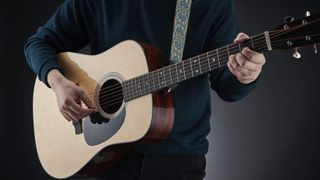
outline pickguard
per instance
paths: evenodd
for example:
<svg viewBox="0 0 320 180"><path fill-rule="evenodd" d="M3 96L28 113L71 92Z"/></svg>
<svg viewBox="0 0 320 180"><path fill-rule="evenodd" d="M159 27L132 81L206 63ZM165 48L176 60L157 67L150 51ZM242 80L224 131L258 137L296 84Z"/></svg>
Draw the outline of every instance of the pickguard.
<svg viewBox="0 0 320 180"><path fill-rule="evenodd" d="M123 123L125 118L125 114L126 114L125 108L123 108L123 109L117 116L110 119L106 119L105 117L101 116L99 112L94 113L92 114L88 117L84 119L83 127L83 131L86 143L91 146L94 146L104 142L109 139L119 130Z"/></svg>

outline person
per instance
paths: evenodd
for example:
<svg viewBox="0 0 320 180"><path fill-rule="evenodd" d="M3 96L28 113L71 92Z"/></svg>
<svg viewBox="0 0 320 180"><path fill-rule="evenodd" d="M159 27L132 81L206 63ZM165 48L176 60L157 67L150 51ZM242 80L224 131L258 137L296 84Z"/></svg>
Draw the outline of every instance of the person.
<svg viewBox="0 0 320 180"><path fill-rule="evenodd" d="M58 65L56 59L56 53L67 51L76 52L90 43L92 54L98 54L124 40L131 39L158 47L162 50L166 61L169 61L173 24L175 13L176 1L146 0L65 0L45 25L41 26L35 35L29 38L25 46L26 59L31 68L45 84L55 92L59 109L67 120L74 121L85 117L94 112L93 104L81 88L63 76L63 70ZM203 179L205 175L206 160L204 155L208 152L208 142L206 138L210 130L210 124L209 120L211 115L210 94L210 87L224 100L230 102L236 101L247 95L255 88L258 77L265 62L265 58L263 54L245 48L239 53L229 56L228 66L214 71L207 75L203 75L181 83L178 87L174 89L175 113L174 125L172 131L167 139L157 143L137 145L113 170L105 174L106 179L124 179L128 180L135 179L147 180L166 179ZM233 0L193 0L192 5L184 53L184 59L218 48L233 42L240 43L249 38L246 34L240 33L235 12L235 6ZM81 99L89 108L82 107L75 101Z"/></svg>

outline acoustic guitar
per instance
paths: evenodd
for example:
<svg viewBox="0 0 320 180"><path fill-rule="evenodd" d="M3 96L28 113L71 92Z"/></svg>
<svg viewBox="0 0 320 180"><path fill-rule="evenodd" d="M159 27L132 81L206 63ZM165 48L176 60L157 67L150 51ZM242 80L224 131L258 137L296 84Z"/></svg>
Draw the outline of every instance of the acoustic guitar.
<svg viewBox="0 0 320 180"><path fill-rule="evenodd" d="M74 53L62 53L57 55L59 65L64 71L65 77L81 87L95 105L96 112L85 118L73 124L65 120L58 109L54 92L37 79L35 83L33 105L35 139L37 152L41 163L45 171L53 177L61 179L77 175L86 176L96 175L112 168L122 155L137 143L146 143L155 142L166 138L170 132L174 121L174 110L173 93L170 88L176 84L210 72L226 65L231 54L236 54L246 47L259 52L267 52L277 49L295 49L294 57L299 58L298 47L312 45L317 54L320 37L320 14L311 16L308 12L306 18L295 20L291 17L285 18L285 23L277 28L251 37L246 41L240 44L235 43L199 55L182 61L181 63L163 66L163 59L160 50L145 44L129 40L121 42L110 49L98 55L85 55Z"/></svg>

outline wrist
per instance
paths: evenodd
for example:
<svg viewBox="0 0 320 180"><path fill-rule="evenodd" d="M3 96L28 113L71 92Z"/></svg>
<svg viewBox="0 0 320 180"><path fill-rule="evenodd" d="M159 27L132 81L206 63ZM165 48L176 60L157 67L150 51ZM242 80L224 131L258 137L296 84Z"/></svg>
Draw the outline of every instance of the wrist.
<svg viewBox="0 0 320 180"><path fill-rule="evenodd" d="M62 82L65 78L60 72L60 71L56 69L52 69L48 74L47 77L47 81L51 88L54 89L58 84Z"/></svg>

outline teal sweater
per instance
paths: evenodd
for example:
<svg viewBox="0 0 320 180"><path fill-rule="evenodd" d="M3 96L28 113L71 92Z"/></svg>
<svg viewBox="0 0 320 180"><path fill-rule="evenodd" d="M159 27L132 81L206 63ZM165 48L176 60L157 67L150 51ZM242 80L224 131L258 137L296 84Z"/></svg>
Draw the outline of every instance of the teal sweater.
<svg viewBox="0 0 320 180"><path fill-rule="evenodd" d="M25 47L25 53L27 61L31 68L46 85L46 75L52 69L59 69L55 55L60 52L67 51L78 51L86 45L91 44L91 54L98 54L108 49L121 41L129 39L147 43L161 48L168 62L170 52L175 6L176 0L66 0L57 10L45 25L41 26L35 35L30 37ZM206 138L210 130L209 120L211 115L210 94L210 86L225 101L235 101L245 96L255 87L255 83L244 85L237 81L227 68L222 68L213 72L182 83L175 90L175 120L171 134L166 140L153 144L142 144L137 146L136 150L150 154L189 155L201 155L208 152L208 142ZM184 59L188 58L213 49L223 46L232 42L238 32L238 27L233 0L193 0L189 23L188 32L185 46Z"/></svg>

